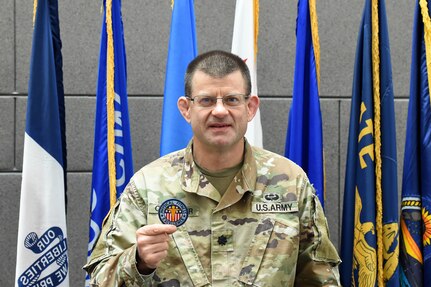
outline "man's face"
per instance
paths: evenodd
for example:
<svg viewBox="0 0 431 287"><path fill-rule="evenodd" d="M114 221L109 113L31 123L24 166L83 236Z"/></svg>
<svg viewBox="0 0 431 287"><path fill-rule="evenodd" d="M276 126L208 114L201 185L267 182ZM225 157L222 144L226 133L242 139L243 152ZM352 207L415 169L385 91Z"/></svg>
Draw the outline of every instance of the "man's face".
<svg viewBox="0 0 431 287"><path fill-rule="evenodd" d="M194 148L198 147L202 147L219 150L233 148L238 145L243 144L243 140L247 127L247 123L253 118L259 103L257 96L253 96L237 106L231 106L224 104L221 99L217 100L216 105L209 107L202 107L195 101L193 102L184 98L179 100L179 107L181 112L187 121L191 124L194 135ZM222 78L214 78L198 70L194 75L192 81L192 93L191 98L206 96L215 97L223 97L230 95L246 94L246 90L244 80L240 71L236 71Z"/></svg>

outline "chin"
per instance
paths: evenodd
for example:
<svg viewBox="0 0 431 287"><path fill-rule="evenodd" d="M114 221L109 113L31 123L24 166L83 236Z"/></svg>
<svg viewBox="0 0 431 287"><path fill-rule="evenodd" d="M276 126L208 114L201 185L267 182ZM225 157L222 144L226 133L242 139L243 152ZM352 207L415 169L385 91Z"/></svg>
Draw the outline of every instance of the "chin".
<svg viewBox="0 0 431 287"><path fill-rule="evenodd" d="M234 146L240 142L241 141L241 137L240 139L226 138L213 138L208 141L212 146L221 148L226 147L230 148Z"/></svg>

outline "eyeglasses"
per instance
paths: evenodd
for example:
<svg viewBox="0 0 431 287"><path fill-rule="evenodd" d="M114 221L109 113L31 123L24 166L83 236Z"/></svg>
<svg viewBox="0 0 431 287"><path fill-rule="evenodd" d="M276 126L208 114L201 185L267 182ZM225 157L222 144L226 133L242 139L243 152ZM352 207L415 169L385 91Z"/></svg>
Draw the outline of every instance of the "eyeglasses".
<svg viewBox="0 0 431 287"><path fill-rule="evenodd" d="M212 108L217 105L217 100L221 99L225 107L230 108L238 107L239 106L245 103L245 102L249 97L248 95L242 94L230 94L222 97L206 96L196 96L192 98L193 97L185 96L196 105L201 108Z"/></svg>

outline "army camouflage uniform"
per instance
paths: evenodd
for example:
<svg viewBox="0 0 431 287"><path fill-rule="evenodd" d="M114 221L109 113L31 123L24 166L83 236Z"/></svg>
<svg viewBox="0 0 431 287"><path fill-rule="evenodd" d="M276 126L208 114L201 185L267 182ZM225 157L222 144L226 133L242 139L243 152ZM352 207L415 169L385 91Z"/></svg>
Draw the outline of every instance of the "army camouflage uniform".
<svg viewBox="0 0 431 287"><path fill-rule="evenodd" d="M91 286L320 286L340 286L338 271L339 257L329 238L327 224L322 208L303 170L288 159L260 148L251 147L247 142L243 166L230 185L222 198L220 194L197 168L193 160L191 142L187 148L163 157L142 168L133 177L107 219L88 264L84 267L91 276ZM136 230L144 225L160 223L157 208L164 200L174 198L184 202L189 209L189 217L184 225L180 226L172 236L167 256L150 276L140 276L136 266Z"/></svg>

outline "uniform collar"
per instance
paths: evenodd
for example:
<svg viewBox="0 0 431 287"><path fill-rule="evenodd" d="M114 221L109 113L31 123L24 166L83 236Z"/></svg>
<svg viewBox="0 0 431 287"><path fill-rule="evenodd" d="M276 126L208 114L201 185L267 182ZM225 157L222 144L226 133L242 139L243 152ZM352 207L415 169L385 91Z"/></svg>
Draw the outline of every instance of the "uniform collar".
<svg viewBox="0 0 431 287"><path fill-rule="evenodd" d="M185 150L184 159L184 165L181 177L182 187L184 191L191 193L195 193L199 195L208 197L219 203L215 211L229 206L240 200L247 191L253 191L255 187L257 175L257 169L255 159L253 154L253 150L249 143L245 140L245 148L244 163L241 169L236 176L223 197L221 199L219 192L214 188L200 171L194 162L193 158L192 147L193 142L191 140Z"/></svg>

